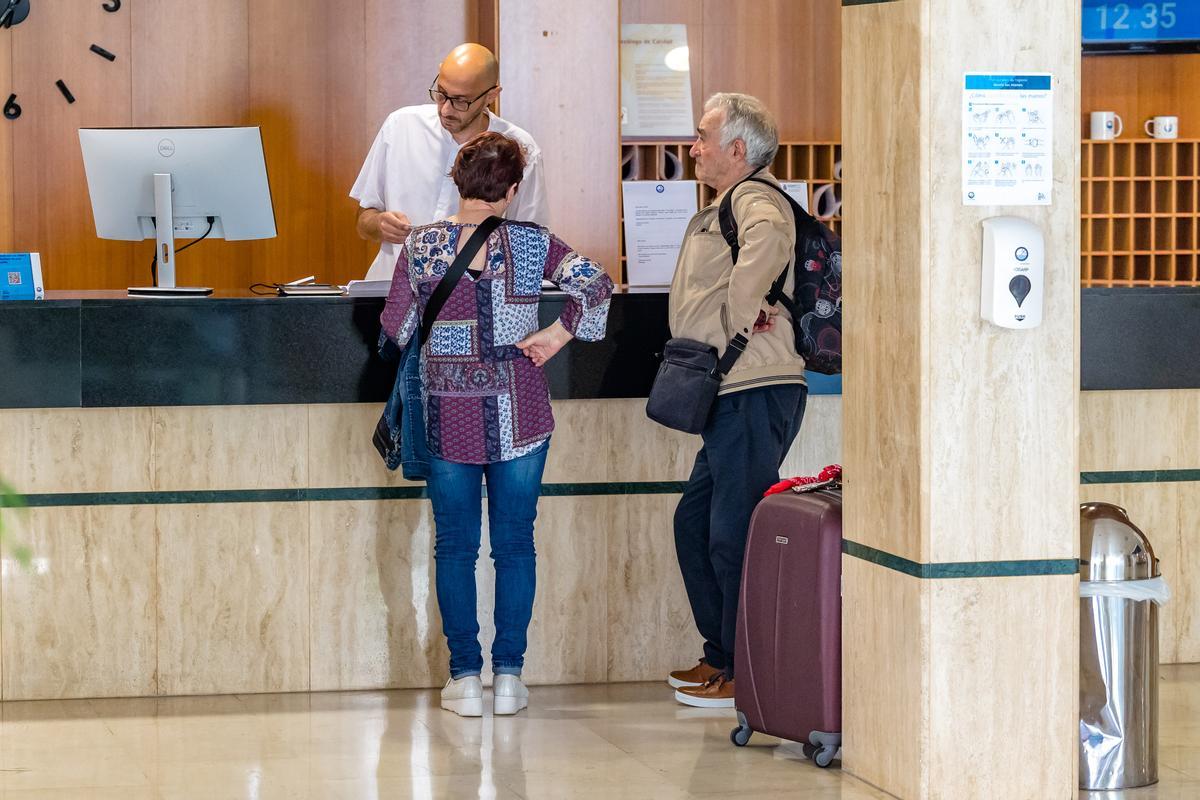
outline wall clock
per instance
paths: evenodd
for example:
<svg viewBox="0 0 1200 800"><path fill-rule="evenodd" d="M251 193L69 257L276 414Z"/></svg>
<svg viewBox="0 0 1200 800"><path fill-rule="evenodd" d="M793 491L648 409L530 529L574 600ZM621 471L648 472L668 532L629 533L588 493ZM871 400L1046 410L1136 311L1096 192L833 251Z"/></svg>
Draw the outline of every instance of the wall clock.
<svg viewBox="0 0 1200 800"><path fill-rule="evenodd" d="M30 14L31 0L0 0L0 28L9 29L22 23ZM10 93L2 109L5 119L13 121L19 118L22 113L17 94ZM59 78L55 84L64 99L68 103L74 103L76 98L63 78ZM116 55L98 44L92 43L89 50L97 56L110 62L115 61ZM100 4L106 12L115 13L121 9L121 0L107 0Z"/></svg>

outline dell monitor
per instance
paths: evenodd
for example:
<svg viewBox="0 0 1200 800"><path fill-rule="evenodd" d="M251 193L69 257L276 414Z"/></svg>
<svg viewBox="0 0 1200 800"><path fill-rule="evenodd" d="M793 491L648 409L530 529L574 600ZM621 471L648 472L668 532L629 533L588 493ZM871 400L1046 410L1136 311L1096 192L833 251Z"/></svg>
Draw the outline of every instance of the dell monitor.
<svg viewBox="0 0 1200 800"><path fill-rule="evenodd" d="M99 238L135 241L156 238L157 277L155 287L130 287L130 294L192 295L212 293L207 287L177 287L175 237L245 240L274 238L276 230L260 130L256 127L215 127L211 128L80 129L79 134L97 234Z"/></svg>

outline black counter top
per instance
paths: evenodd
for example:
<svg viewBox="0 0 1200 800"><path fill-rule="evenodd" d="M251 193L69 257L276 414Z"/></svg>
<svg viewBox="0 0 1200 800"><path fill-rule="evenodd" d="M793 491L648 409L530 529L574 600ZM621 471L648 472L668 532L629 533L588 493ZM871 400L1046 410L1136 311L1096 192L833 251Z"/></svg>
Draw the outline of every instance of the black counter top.
<svg viewBox="0 0 1200 800"><path fill-rule="evenodd" d="M47 301L0 303L0 407L95 407L382 402L387 398L395 370L375 355L383 298L238 296L210 298L132 299L119 292L52 293ZM1117 389L1200 388L1200 289L1091 289L1082 291L1081 385L1084 390ZM554 399L646 397L658 364L657 354L668 337L666 293L621 291L612 298L608 337L599 343L572 342L545 368ZM559 315L564 296L547 292L540 306L541 323L548 324ZM810 374L814 393L839 393L840 381Z"/></svg>
<svg viewBox="0 0 1200 800"><path fill-rule="evenodd" d="M383 402L388 396L396 368L381 361L376 352L383 298L239 296L206 298L128 298L117 292L54 293L45 301L0 304L0 407L96 407ZM546 367L552 394L555 399L644 397L657 368L657 354L668 337L665 293L623 293L613 296L607 339L597 343L573 341ZM543 326L558 318L565 296L554 292L545 294L539 310Z"/></svg>
<svg viewBox="0 0 1200 800"><path fill-rule="evenodd" d="M1081 333L1081 389L1088 390L1200 388L1200 288L1123 288L1119 289L1086 289L1082 294Z"/></svg>

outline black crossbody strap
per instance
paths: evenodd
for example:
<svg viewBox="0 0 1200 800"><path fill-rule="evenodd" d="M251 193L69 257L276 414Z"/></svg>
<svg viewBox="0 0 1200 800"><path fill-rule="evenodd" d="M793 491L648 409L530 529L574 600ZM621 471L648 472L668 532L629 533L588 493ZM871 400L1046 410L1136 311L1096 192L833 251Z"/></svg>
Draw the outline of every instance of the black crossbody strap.
<svg viewBox="0 0 1200 800"><path fill-rule="evenodd" d="M419 343L428 341L433 325L446 302L479 250L491 234L503 221L500 217L490 216L478 226L434 290L427 304L422 318Z"/></svg>
<svg viewBox="0 0 1200 800"><path fill-rule="evenodd" d="M720 357L713 371L716 377L723 378L729 372L745 350L749 340L742 334L737 334L731 339L724 352Z"/></svg>

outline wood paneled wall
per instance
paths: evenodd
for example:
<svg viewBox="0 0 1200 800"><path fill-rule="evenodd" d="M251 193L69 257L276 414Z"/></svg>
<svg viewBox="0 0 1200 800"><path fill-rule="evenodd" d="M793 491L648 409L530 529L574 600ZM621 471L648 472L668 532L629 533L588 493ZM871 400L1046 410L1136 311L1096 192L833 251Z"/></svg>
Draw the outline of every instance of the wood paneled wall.
<svg viewBox="0 0 1200 800"><path fill-rule="evenodd" d="M732 91L750 93L764 101L777 117L782 141L841 141L841 5L834 0L694 0L621 0L621 23L687 23L695 111L698 117L705 99L715 92Z"/></svg>
<svg viewBox="0 0 1200 800"><path fill-rule="evenodd" d="M618 184L620 169L619 115L618 0L499 0L502 106L505 116L530 130L543 152L552 229L577 250L603 265L614 278L620 275Z"/></svg>
<svg viewBox="0 0 1200 800"><path fill-rule="evenodd" d="M1143 123L1155 115L1172 115L1180 117L1180 138L1200 138L1200 107L1196 104L1200 91L1200 54L1179 55L1145 55L1089 56L1082 59L1082 81L1081 108L1084 118L1084 135L1088 136L1089 126L1088 115L1093 111L1114 111L1121 115L1126 128L1122 138L1145 138Z"/></svg>
<svg viewBox="0 0 1200 800"><path fill-rule="evenodd" d="M79 127L114 126L262 125L279 237L261 242L205 242L180 257L178 282L241 290L254 281L284 281L309 274L336 283L364 275L375 247L359 239L354 230L355 203L347 195L380 124L389 112L405 104L427 102L426 89L445 53L457 43L476 39L481 20L493 19L492 0L346 0L333 4L319 0L214 0L201 4L179 0L127 3L116 13L103 12L100 1L39 0L27 21L0 36L0 102L16 91L24 113L17 121L0 120L0 250L40 251L48 289L118 288L148 282L153 243L108 242L96 238L77 134ZM61 77L78 99L69 106L53 84ZM111 64L88 51L94 42L118 55Z"/></svg>

